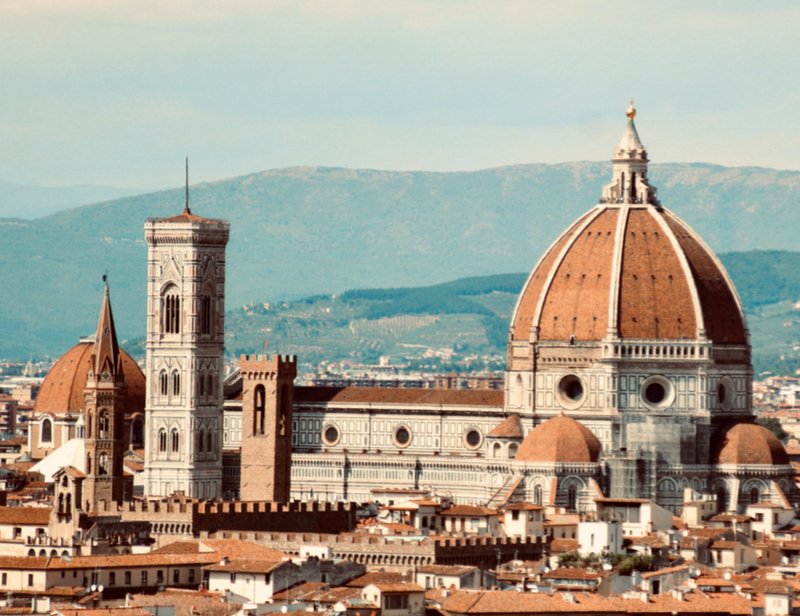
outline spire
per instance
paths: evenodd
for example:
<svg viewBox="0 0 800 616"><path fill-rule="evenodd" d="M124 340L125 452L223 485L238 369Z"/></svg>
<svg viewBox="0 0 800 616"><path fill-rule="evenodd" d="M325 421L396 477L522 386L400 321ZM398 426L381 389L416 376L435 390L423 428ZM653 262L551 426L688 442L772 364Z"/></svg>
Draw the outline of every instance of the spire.
<svg viewBox="0 0 800 616"><path fill-rule="evenodd" d="M119 348L116 335L106 274L102 277L104 285L104 293L97 328L92 356L92 368L96 379L105 380L102 375L107 372L110 376L110 380L122 379Z"/></svg>
<svg viewBox="0 0 800 616"><path fill-rule="evenodd" d="M184 213L191 214L189 206L189 179L188 160L188 156L186 156L185 163L185 202Z"/></svg>
<svg viewBox="0 0 800 616"><path fill-rule="evenodd" d="M634 120L637 113L632 99L625 113L628 119L624 133L613 153L612 164L612 182L605 186L603 190L602 203L622 203L659 205L655 195L656 189L650 185L647 175L649 161L647 151L638 134Z"/></svg>

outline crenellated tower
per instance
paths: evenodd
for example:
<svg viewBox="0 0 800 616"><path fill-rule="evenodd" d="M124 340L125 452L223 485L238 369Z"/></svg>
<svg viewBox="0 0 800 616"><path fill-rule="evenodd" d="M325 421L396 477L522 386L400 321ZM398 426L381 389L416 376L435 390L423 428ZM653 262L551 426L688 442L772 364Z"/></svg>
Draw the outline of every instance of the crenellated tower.
<svg viewBox="0 0 800 616"><path fill-rule="evenodd" d="M192 213L188 207L188 183L184 212L172 217L146 220L145 237L148 247L148 264L146 373L148 386L146 399L145 490L149 497L167 496L177 491L192 497L211 499L221 497L222 465L222 433L224 325L225 248L229 237L228 221L203 218Z"/></svg>
<svg viewBox="0 0 800 616"><path fill-rule="evenodd" d="M241 472L240 499L279 502L288 502L290 497L293 385L296 374L296 357L241 356L240 371L243 377Z"/></svg>
<svg viewBox="0 0 800 616"><path fill-rule="evenodd" d="M122 501L124 496L123 459L125 450L123 430L124 426L125 383L121 356L116 335L108 286L106 282L94 343L90 359L91 367L87 375L87 381L85 391L85 418L84 435L86 476L83 489L82 503L75 503L87 512L97 510L99 501Z"/></svg>

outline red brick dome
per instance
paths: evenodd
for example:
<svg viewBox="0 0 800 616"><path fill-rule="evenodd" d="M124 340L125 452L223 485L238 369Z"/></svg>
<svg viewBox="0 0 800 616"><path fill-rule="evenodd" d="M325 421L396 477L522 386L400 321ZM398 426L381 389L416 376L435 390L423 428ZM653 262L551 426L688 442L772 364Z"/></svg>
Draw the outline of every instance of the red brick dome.
<svg viewBox="0 0 800 616"><path fill-rule="evenodd" d="M783 445L773 432L758 424L740 423L729 428L719 439L719 448L712 460L718 464L737 464L782 465L789 464L789 458Z"/></svg>
<svg viewBox="0 0 800 616"><path fill-rule="evenodd" d="M560 415L547 420L535 428L527 435L517 451L516 459L521 461L536 462L592 463L597 461L602 450L602 445L596 436L585 426L573 418L564 415Z"/></svg>
<svg viewBox="0 0 800 616"><path fill-rule="evenodd" d="M87 381L87 376L92 367L91 362L93 343L88 341L78 343L58 359L46 376L35 402L34 409L35 413L46 412L81 412L85 407L84 392ZM124 350L120 349L121 361L126 389L126 412L143 411L145 404L145 378L139 366Z"/></svg>
<svg viewBox="0 0 800 616"><path fill-rule="evenodd" d="M745 345L747 341L745 320L736 292L723 267L712 252L692 230L672 213L656 205L601 203L575 222L550 248L533 271L523 289L513 316L511 334L513 340L528 340L533 329L539 340L597 341L612 333L620 338L666 340L707 338L716 344Z"/></svg>

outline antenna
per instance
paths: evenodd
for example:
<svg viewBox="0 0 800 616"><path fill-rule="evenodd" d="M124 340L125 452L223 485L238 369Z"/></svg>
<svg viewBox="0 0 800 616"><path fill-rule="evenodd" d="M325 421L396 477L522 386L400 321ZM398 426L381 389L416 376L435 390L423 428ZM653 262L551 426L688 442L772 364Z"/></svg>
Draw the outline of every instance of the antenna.
<svg viewBox="0 0 800 616"><path fill-rule="evenodd" d="M191 213L189 207L189 177L188 156L186 156L185 161L185 204L184 213Z"/></svg>

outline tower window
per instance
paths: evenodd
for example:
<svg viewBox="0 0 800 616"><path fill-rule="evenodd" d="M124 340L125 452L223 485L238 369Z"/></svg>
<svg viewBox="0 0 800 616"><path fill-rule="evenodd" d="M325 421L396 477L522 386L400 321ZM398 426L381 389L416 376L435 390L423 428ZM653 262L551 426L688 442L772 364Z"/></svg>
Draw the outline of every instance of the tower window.
<svg viewBox="0 0 800 616"><path fill-rule="evenodd" d="M105 452L101 452L98 457L98 463L97 474L102 476L108 475L108 456Z"/></svg>
<svg viewBox="0 0 800 616"><path fill-rule="evenodd" d="M99 415L98 428L98 438L103 439L108 438L109 434L109 415L107 411L103 410Z"/></svg>
<svg viewBox="0 0 800 616"><path fill-rule="evenodd" d="M206 432L201 428L197 434L196 443L197 453L203 453L204 449L205 441L204 437Z"/></svg>
<svg viewBox="0 0 800 616"><path fill-rule="evenodd" d="M171 434L171 438L172 452L175 453L179 452L180 444L180 437L179 433L177 429L172 429Z"/></svg>
<svg viewBox="0 0 800 616"><path fill-rule="evenodd" d="M163 453L167 451L167 437L166 430L162 429L159 432L159 452Z"/></svg>
<svg viewBox="0 0 800 616"><path fill-rule="evenodd" d="M172 375L172 393L175 397L180 395L180 373L176 370Z"/></svg>
<svg viewBox="0 0 800 616"><path fill-rule="evenodd" d="M207 445L206 449L209 453L213 453L215 451L214 442L214 433L210 428L206 434L207 441L206 445Z"/></svg>
<svg viewBox="0 0 800 616"><path fill-rule="evenodd" d="M198 375L197 385L198 391L198 396L204 396L206 392L205 391L205 373L203 372Z"/></svg>
<svg viewBox="0 0 800 616"><path fill-rule="evenodd" d="M168 395L168 377L166 371L161 371L159 377L160 389L160 393L163 397Z"/></svg>
<svg viewBox="0 0 800 616"><path fill-rule="evenodd" d="M166 334L176 334L180 333L180 305L181 301L176 287L172 286L165 291L162 300L162 331Z"/></svg>
<svg viewBox="0 0 800 616"><path fill-rule="evenodd" d="M212 319L212 300L210 294L204 294L200 301L200 333L206 335L211 334L212 328L211 329Z"/></svg>
<svg viewBox="0 0 800 616"><path fill-rule="evenodd" d="M214 381L212 373L206 373L206 395L211 396L214 394Z"/></svg>
<svg viewBox="0 0 800 616"><path fill-rule="evenodd" d="M263 385L260 384L255 387L254 396L254 416L253 433L263 435L265 432L265 389Z"/></svg>

